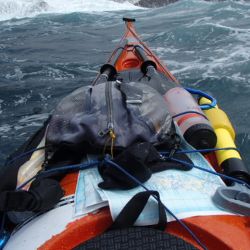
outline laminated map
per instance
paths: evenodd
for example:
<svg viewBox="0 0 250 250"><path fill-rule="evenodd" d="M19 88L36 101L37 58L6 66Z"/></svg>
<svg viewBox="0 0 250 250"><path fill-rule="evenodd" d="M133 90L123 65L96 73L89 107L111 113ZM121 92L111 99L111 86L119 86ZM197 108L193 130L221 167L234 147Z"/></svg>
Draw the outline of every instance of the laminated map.
<svg viewBox="0 0 250 250"><path fill-rule="evenodd" d="M144 185L150 190L155 190L159 192L161 200L172 213L180 219L194 216L209 215L213 215L230 214L214 205L212 197L218 187L225 185L219 177L207 172L194 168L188 171L174 170L170 170L154 173L151 177ZM113 221L123 208L132 197L139 192L145 191L142 187L138 187L128 190L101 190L98 186L102 179L98 172L97 167L90 169L80 171L75 199L75 215L82 215L108 205L110 209ZM158 205L154 198L150 198L141 214L138 218L135 224L139 226L156 224L158 221ZM187 155L192 161L194 165L214 171L206 159L200 153L191 153ZM182 149L192 150L192 147L186 143L182 143ZM175 219L167 212L167 220L171 221Z"/></svg>

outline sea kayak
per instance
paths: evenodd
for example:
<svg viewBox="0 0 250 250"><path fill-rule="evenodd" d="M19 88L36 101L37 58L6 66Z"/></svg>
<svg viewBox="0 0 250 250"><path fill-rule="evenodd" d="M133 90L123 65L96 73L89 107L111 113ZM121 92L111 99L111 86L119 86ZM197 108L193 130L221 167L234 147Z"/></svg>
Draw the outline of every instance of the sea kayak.
<svg viewBox="0 0 250 250"><path fill-rule="evenodd" d="M45 213L38 213L34 214L11 230L11 235L3 235L1 239L5 250L16 249L38 249L42 250L59 249L72 249L103 233L110 228L113 222L110 209L107 205L82 215L73 216L76 204L76 190L80 180L80 171L74 171L66 174L59 183L64 191L64 196L57 205ZM246 250L250 248L250 229L249 204L246 200L245 215L239 214L239 209L235 212L230 210L220 215L198 215L182 219L182 223L176 220L168 222L164 232L168 235L172 235L199 249L237 249ZM134 81L143 78L150 66L156 74L153 82L156 87L164 81L168 82L171 86L180 87L178 81L156 56L138 36L134 27L134 19L125 19L126 27L125 32L120 42L106 63L101 68L100 73L94 81L93 85L98 84L101 78L120 79L127 79ZM214 105L213 109L204 110L205 117L199 119L207 119L214 132L211 132L207 124L201 134L208 142L200 138L193 140L190 130L186 135L186 139L191 138L190 142L195 148L196 144L202 148L211 148L211 144L214 148L229 148L227 149L203 155L219 174L224 168L224 174L229 175L233 172L233 178L242 180L243 186L249 176L245 171L238 151L234 150L235 146L234 141L235 133L226 115L218 106ZM25 189L29 189L29 183L23 184L28 176L32 178L43 164L45 159L44 137L45 129L37 136L33 136L29 143L40 149L27 156L27 161L19 164L21 169L29 169L34 168L31 172L23 174L23 181L20 176L18 185ZM176 124L183 130L189 121L199 114L185 112L180 118L176 116ZM220 207L224 207L231 200L226 198L223 202L219 203L220 191L215 198ZM199 101L201 105L209 105L213 101L203 96ZM240 200L236 204L241 210ZM231 189L224 189L231 194ZM211 137L216 136L217 142ZM39 141L34 144L34 138ZM20 155L26 152L21 150ZM167 95L166 100L171 101ZM236 169L232 170L232 164ZM176 106L180 105L177 100Z"/></svg>

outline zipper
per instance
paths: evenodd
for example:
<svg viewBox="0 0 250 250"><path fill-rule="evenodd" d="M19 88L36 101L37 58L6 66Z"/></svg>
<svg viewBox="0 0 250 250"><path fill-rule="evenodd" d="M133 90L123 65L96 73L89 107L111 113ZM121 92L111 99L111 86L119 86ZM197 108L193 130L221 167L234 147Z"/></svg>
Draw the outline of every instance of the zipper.
<svg viewBox="0 0 250 250"><path fill-rule="evenodd" d="M107 80L105 88L105 93L107 108L107 130L110 134L110 132L114 132L114 124L113 111L112 94L112 82Z"/></svg>
<svg viewBox="0 0 250 250"><path fill-rule="evenodd" d="M113 109L112 92L112 83L111 81L107 81L105 87L105 93L107 109L107 127L106 134L108 134L111 140L111 146L110 151L112 159L113 158L113 154L114 142L116 138L116 136L114 130L114 124ZM105 151L106 146L105 144L104 151Z"/></svg>
<svg viewBox="0 0 250 250"><path fill-rule="evenodd" d="M114 148L115 143L116 135L114 131L114 120L113 109L112 90L112 83L111 81L107 81L105 85L105 95L107 110L107 128L104 130L99 131L98 135L101 137L105 136L109 136L106 141L104 147L103 153L105 153L108 142L111 141L110 150L111 157L113 158Z"/></svg>

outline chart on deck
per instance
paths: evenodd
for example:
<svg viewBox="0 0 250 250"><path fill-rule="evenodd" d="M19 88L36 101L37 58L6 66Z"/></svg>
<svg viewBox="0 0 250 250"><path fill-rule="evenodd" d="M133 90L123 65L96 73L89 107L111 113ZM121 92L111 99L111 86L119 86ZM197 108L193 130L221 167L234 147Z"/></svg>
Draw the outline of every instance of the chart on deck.
<svg viewBox="0 0 250 250"><path fill-rule="evenodd" d="M228 214L227 212L215 206L215 205L212 201L212 197L218 187L225 185L219 177L207 172L194 168L188 171L174 170L168 170L156 173L146 182L143 184L150 190L155 190L159 192L161 200L170 211L180 219L199 215ZM76 195L75 208L76 215L80 215L101 207L109 205L111 213L113 219L115 219L122 209L133 196L139 192L145 191L142 187L138 187L128 190L101 190L98 186L102 179L98 172L97 168L81 171L79 176ZM158 204L152 196L149 200L135 224L138 225L147 225L156 224L158 221ZM187 154L194 165L213 171L212 167L210 165L202 155L198 153ZM182 149L192 149L187 143L182 144ZM168 221L175 220L168 212L167 217Z"/></svg>

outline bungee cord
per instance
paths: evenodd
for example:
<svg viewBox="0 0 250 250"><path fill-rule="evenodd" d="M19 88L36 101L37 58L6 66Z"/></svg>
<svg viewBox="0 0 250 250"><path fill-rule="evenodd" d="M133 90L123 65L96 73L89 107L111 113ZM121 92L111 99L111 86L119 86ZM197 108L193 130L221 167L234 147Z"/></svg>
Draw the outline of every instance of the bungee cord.
<svg viewBox="0 0 250 250"><path fill-rule="evenodd" d="M45 170L40 171L32 177L27 180L16 188L16 190L20 190L29 183L36 179L48 177L59 173L79 171L96 166L101 163L105 162L112 166L116 168L125 174L132 180L148 192L149 190L145 185L119 165L111 160L110 156L106 156L102 161L98 160L92 160L87 162L59 167L53 169ZM188 162L174 158L173 156L169 157L169 152L159 152L165 160L170 160L187 166L191 168L195 168L202 171L209 173L245 186L250 189L250 185L243 181L243 180L220 173L201 167L200 167ZM171 215L190 235L197 243L202 249L207 250L207 248L194 233L191 229L170 210L169 210L165 204L163 204L165 211ZM228 147L226 148L214 148L210 149L188 150L178 150L174 153L179 154L202 153L208 153L223 150L234 150L238 151L238 148ZM9 237L7 233L4 229L6 213L5 215L5 211L2 215L0 229L0 249L5 245ZM47 148L45 147L36 148L23 153L14 158L6 163L9 164L36 151L41 150Z"/></svg>
<svg viewBox="0 0 250 250"><path fill-rule="evenodd" d="M200 246L205 250L208 250L206 246L202 243L192 230L182 221L170 210L167 207L163 202L162 204L166 212L170 214L182 227L186 230L197 243ZM110 158L106 157L105 156L104 161L120 170L121 171L125 174L132 180L140 186L147 191L150 191L145 185L132 175L129 173L127 171L117 164L109 159ZM157 201L157 198L154 194L153 196Z"/></svg>

